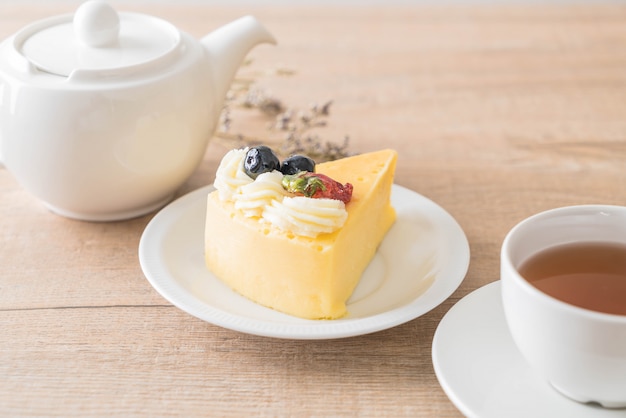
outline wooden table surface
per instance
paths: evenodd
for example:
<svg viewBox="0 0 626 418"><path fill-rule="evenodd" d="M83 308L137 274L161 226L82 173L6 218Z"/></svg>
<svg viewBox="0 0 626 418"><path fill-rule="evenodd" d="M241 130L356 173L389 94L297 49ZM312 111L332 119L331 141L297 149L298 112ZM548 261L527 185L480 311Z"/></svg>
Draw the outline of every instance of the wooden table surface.
<svg viewBox="0 0 626 418"><path fill-rule="evenodd" d="M365 416L461 416L438 384L431 360L431 339L442 316L464 295L499 278L499 249L506 232L520 220L536 212L560 206L594 203L626 205L626 7L618 5L556 6L373 6L353 7L330 5L221 6L170 2L114 2L119 8L158 15L197 37L244 14L253 13L277 36L278 46L260 46L251 53L252 64L242 70L260 88L296 108L305 108L312 102L333 101L329 123L319 134L338 143L348 134L350 152L363 152L389 146L400 151L396 182L437 202L461 223L471 246L471 263L465 280L450 298L429 313L400 326L373 334L334 340L310 341L281 340L242 334L201 321L171 305L153 289L140 269L137 252L140 235L155 213L123 222L93 223L65 219L50 212L21 188L10 173L0 168L0 415L5 416ZM34 19L73 11L77 2L0 3L0 35L3 39ZM200 167L180 190L179 195L212 183L218 161L232 143L214 138ZM242 133L265 136L264 120L252 112L239 118Z"/></svg>

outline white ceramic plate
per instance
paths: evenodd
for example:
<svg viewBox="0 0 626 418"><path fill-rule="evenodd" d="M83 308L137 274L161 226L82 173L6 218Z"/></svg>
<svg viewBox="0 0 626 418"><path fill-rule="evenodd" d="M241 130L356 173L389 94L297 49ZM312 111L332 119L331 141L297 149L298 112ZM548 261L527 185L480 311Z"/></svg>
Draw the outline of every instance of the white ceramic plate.
<svg viewBox="0 0 626 418"><path fill-rule="evenodd" d="M500 280L476 290L463 298L448 311L438 326L433 341L432 353L435 372L442 387L455 406L467 417L494 418L560 417L575 418L607 418L626 417L626 410L613 410L577 403L556 392L547 382L534 374L514 344L505 321L501 298Z"/></svg>
<svg viewBox="0 0 626 418"><path fill-rule="evenodd" d="M393 185L391 201L397 212L397 220L388 233L348 303L348 316L335 320L307 320L287 315L261 306L237 294L220 281L205 267L203 250L206 196L214 187L208 186L183 196L160 211L146 227L139 244L139 259L145 275L154 288L166 299L179 308L201 319L222 327L250 334L289 339L325 339L346 337L374 332L402 324L428 312L448 298L462 282L469 264L469 247L465 234L456 221L438 205L418 194L400 186Z"/></svg>

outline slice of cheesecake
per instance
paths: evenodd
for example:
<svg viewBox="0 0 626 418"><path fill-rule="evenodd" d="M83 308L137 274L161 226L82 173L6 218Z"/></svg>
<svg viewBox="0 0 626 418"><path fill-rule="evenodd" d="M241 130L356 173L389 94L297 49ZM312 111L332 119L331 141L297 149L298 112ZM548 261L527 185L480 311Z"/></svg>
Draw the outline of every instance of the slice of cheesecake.
<svg viewBox="0 0 626 418"><path fill-rule="evenodd" d="M208 194L205 237L205 253L206 263L211 272L238 293L262 305L294 316L311 319L335 319L347 314L346 304L385 235L395 220L395 212L390 203L390 196L398 153L393 150L383 150L318 164L315 172L326 175L341 183L352 183L353 189L351 201L345 205L348 216L343 226L334 232L321 234L314 238L301 236L269 226L256 218L243 216L230 200L220 200L217 191Z"/></svg>

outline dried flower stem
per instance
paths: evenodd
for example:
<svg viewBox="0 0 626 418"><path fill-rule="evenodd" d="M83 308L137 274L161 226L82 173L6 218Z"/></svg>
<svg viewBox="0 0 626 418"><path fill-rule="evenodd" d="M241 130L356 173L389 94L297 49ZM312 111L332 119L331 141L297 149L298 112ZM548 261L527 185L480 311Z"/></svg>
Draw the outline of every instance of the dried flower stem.
<svg viewBox="0 0 626 418"><path fill-rule="evenodd" d="M286 105L280 100L270 95L255 85L254 78L246 77L237 77L229 90L221 116L220 125L215 135L219 139L229 142L231 146L243 147L271 143L273 139L260 135L254 135L231 132L233 119L232 111L233 107L248 110L258 111L263 117L274 121L269 124L268 133L279 133L283 138L276 152L283 155L302 154L307 155L319 162L342 158L349 155L349 139L346 135L340 144L324 140L319 135L312 131L327 126L332 99L320 105L316 104L311 105L308 110L299 110ZM277 70L273 73L280 76L293 75L293 71L283 70Z"/></svg>

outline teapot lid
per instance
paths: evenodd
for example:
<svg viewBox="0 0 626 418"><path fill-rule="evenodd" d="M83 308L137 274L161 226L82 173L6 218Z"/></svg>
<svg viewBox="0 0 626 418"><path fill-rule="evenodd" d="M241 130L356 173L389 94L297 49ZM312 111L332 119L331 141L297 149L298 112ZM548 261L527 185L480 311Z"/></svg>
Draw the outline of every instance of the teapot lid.
<svg viewBox="0 0 626 418"><path fill-rule="evenodd" d="M112 7L103 1L92 0L84 3L77 9L73 17L47 20L41 24L35 25L18 47L22 55L41 71L61 76L68 76L75 70L117 70L132 67L150 62L167 55L180 44L180 33L174 26L160 19L144 15L129 13L118 14Z"/></svg>

